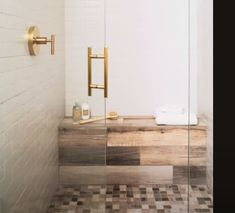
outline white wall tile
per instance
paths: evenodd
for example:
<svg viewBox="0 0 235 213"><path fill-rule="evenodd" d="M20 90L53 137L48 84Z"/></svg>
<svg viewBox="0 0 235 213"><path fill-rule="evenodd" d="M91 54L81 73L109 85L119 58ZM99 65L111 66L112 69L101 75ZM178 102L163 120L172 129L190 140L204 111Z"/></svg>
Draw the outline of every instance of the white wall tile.
<svg viewBox="0 0 235 213"><path fill-rule="evenodd" d="M90 101L91 109L94 114L102 114L103 110L104 104L98 104L103 101L102 96L98 97L93 96L93 100L87 96L87 47L90 46L101 50L94 50L94 52L102 53L104 45L109 47L109 96L106 100L107 107L107 111L117 111L122 115L152 115L156 107L166 103L173 102L188 106L188 78L189 74L188 63L188 41L189 37L188 30L188 0L127 0L109 0L105 2L104 0L87 1L81 0L65 0L66 9L65 13L66 27L66 115L72 115L71 108L77 98L80 102ZM192 111L197 112L196 83L196 69L193 69L191 75L192 79L191 88L191 107ZM97 81L103 82L103 68L94 64L93 67L93 72L97 77ZM196 35L190 39L195 43ZM196 58L195 53L191 57ZM103 24L105 19L106 25ZM106 37L106 44L104 41Z"/></svg>
<svg viewBox="0 0 235 213"><path fill-rule="evenodd" d="M55 1L42 0L39 5L36 0L23 0L19 1L7 0L0 0L0 83L0 188L1 212L5 213L17 211L18 212L31 213L44 212L58 183L58 165L57 128L59 123L64 116L64 71L65 67L64 28L64 0ZM49 45L42 46L40 54L35 57L29 56L26 36L29 25L38 25L42 36L56 35L56 54L51 57Z"/></svg>

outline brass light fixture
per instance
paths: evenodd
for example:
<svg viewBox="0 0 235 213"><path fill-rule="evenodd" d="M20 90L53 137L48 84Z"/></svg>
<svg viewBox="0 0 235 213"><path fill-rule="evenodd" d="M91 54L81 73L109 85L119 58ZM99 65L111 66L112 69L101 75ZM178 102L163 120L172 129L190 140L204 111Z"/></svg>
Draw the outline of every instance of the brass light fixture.
<svg viewBox="0 0 235 213"><path fill-rule="evenodd" d="M46 37L44 37L40 36L39 30L37 26L31 26L28 31L28 46L29 52L31 56L35 56L39 54L40 48L39 44L40 45L44 45L48 43L51 43L51 55L54 55L55 53L55 35L51 35L51 39L49 39Z"/></svg>

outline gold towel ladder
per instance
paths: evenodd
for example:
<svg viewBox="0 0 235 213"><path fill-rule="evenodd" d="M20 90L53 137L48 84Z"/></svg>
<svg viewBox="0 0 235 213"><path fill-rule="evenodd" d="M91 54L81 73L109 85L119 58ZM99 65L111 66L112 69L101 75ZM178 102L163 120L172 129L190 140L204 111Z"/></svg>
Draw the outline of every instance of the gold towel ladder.
<svg viewBox="0 0 235 213"><path fill-rule="evenodd" d="M92 89L103 89L104 91L104 96L105 98L108 97L108 48L104 48L104 55L98 54L92 54L92 48L90 47L88 47L88 96L91 96L92 94ZM92 59L104 59L104 85L93 84L92 81Z"/></svg>

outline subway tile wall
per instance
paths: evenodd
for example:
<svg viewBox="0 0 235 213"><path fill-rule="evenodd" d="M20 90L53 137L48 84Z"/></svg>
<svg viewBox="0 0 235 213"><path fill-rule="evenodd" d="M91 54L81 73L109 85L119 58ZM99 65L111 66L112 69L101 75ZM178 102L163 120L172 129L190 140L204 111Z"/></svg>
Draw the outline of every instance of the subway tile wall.
<svg viewBox="0 0 235 213"><path fill-rule="evenodd" d="M34 0L0 0L0 212L3 213L31 213L44 212L58 183L58 165L57 128L59 123L64 116L64 57L64 0L42 0L38 1ZM27 45L27 31L30 25L36 25L38 26L42 36L56 35L56 55L50 56L50 45L43 45L39 55L35 57L29 56Z"/></svg>

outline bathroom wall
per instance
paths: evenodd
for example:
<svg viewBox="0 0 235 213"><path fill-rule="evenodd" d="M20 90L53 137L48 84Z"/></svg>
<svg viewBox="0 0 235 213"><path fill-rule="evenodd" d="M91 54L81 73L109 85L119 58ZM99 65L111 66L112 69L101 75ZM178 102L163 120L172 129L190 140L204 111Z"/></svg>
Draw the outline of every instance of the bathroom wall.
<svg viewBox="0 0 235 213"><path fill-rule="evenodd" d="M88 102L92 109L93 114L104 114L105 105L103 91L101 90L92 90L92 97L88 97L88 93L87 84L88 80L87 55L88 47L92 47L95 54L103 54L105 44L104 39L105 39L104 10L104 4L105 0L65 0L65 26L66 46L65 44L66 52L66 115L72 115L72 107L76 99L81 102ZM103 84L103 60L93 60L93 74L92 72L93 83L99 84Z"/></svg>
<svg viewBox="0 0 235 213"><path fill-rule="evenodd" d="M198 13L198 109L199 113L205 120L208 126L208 141L207 143L208 161L207 173L208 185L212 191L213 189L213 0L198 0L198 9L197 7Z"/></svg>
<svg viewBox="0 0 235 213"><path fill-rule="evenodd" d="M31 213L44 212L52 194L53 194L58 182L58 167L57 128L58 124L64 115L64 25L64 0L53 1L43 0L38 1L34 0L22 0L18 1L10 0L0 0L0 201L1 213L15 212L22 213ZM45 36L56 35L56 55L50 56L50 45L42 45L40 54L35 57L30 56L27 47L27 30L30 25L37 25L41 31L41 35Z"/></svg>
<svg viewBox="0 0 235 213"><path fill-rule="evenodd" d="M109 96L106 101L107 105L107 111L116 111L123 115L152 115L154 111L155 107L168 103L179 103L177 104L188 106L188 88L189 84L188 79L189 75L188 62L189 51L188 50L188 0L99 0L93 1L89 0L85 1L81 0L66 0L66 111L66 115L71 115L71 109L75 100L78 99L82 102L89 101L92 106L92 110L94 114L102 114L104 107L103 95L102 91L95 91L92 98L87 97L87 47L90 46L94 47L98 53L102 53L104 45L109 47ZM195 60L196 54L196 34L192 31L191 48L193 48L191 60L191 109L196 112L197 104L196 92L197 92ZM103 83L103 67L94 63L93 71L97 82ZM192 24L195 24L196 13L193 13ZM104 14L104 3L105 5L105 17ZM197 29L192 27L193 30Z"/></svg>

